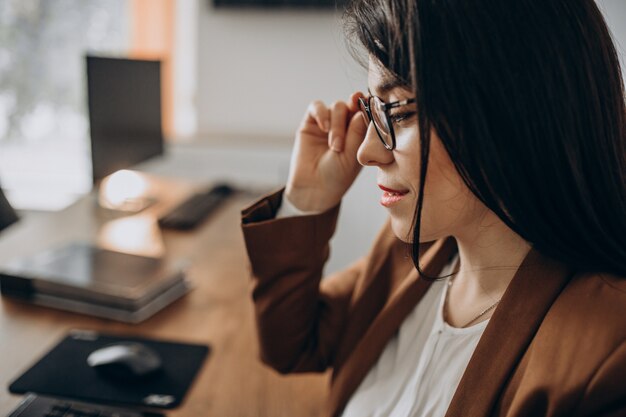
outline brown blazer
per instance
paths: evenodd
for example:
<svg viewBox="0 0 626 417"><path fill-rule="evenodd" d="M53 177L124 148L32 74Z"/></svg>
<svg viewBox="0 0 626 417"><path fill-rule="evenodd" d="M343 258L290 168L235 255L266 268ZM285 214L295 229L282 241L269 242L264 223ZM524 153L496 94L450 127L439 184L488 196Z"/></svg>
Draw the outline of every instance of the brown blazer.
<svg viewBox="0 0 626 417"><path fill-rule="evenodd" d="M316 215L274 220L283 195L280 191L265 198L243 211L243 231L254 277L253 296L263 361L281 373L334 371L325 415L339 416L350 398L402 323L429 288L429 283L419 278L410 258L408 245L395 238L388 224L380 233L370 253L346 270L321 280L323 266L329 254L328 242L334 231L338 208ZM519 268L485 330L458 386L446 416L480 417L491 416L626 416L626 279L605 274L581 274L532 250ZM456 252L455 239L450 238L422 245L422 268L429 274L437 274Z"/></svg>

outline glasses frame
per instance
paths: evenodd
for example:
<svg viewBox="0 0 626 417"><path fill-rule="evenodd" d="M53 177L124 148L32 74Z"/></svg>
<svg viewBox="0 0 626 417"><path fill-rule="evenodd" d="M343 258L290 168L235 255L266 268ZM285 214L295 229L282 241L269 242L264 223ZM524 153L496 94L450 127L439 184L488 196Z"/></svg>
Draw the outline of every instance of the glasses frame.
<svg viewBox="0 0 626 417"><path fill-rule="evenodd" d="M386 103L379 97L371 94L367 97L359 97L359 102L362 109L366 114L370 123L372 123L381 141L386 149L390 151L394 150L396 146L396 142L395 133L392 120L388 112L389 110L406 105L415 103L416 99L414 98L387 103ZM372 115L371 102L373 99L377 100L381 103L387 124L389 127L389 135L391 138L391 145L388 145L383 136L382 127L378 126Z"/></svg>

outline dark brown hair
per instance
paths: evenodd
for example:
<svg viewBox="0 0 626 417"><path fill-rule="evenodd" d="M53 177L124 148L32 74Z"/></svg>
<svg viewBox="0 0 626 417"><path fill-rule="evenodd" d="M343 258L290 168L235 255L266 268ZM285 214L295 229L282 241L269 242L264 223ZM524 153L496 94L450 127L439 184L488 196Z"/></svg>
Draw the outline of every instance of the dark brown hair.
<svg viewBox="0 0 626 417"><path fill-rule="evenodd" d="M346 29L391 75L416 92L421 151L420 189L415 217L413 259L419 271L418 250L422 205L428 160L431 127L435 129L457 170L471 191L508 226L542 253L581 270L613 273L626 277L626 115L623 83L617 54L604 19L593 0L353 0L345 14Z"/></svg>

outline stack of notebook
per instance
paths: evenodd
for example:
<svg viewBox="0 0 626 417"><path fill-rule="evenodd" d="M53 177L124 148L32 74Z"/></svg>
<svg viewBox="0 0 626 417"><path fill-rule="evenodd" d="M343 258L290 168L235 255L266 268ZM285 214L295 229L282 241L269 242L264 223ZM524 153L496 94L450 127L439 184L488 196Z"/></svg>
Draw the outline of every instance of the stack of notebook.
<svg viewBox="0 0 626 417"><path fill-rule="evenodd" d="M173 265L163 259L146 257L107 250L83 243L74 243L11 262L0 269L0 289L3 295L14 297L40 305L132 323L137 323L143 321L188 292L190 288L183 265Z"/></svg>

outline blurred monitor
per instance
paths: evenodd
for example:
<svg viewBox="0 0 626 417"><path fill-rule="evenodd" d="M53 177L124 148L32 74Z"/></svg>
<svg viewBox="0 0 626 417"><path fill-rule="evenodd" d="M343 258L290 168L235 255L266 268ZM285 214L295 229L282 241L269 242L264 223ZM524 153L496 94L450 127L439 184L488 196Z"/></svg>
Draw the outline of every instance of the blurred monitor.
<svg viewBox="0 0 626 417"><path fill-rule="evenodd" d="M161 115L161 61L88 56L86 58L91 146L92 172L94 184L98 184L105 177L121 169L128 168L149 158L163 154L164 144Z"/></svg>
<svg viewBox="0 0 626 417"><path fill-rule="evenodd" d="M6 228L14 223L19 219L17 214L7 199L0 187L0 232Z"/></svg>

